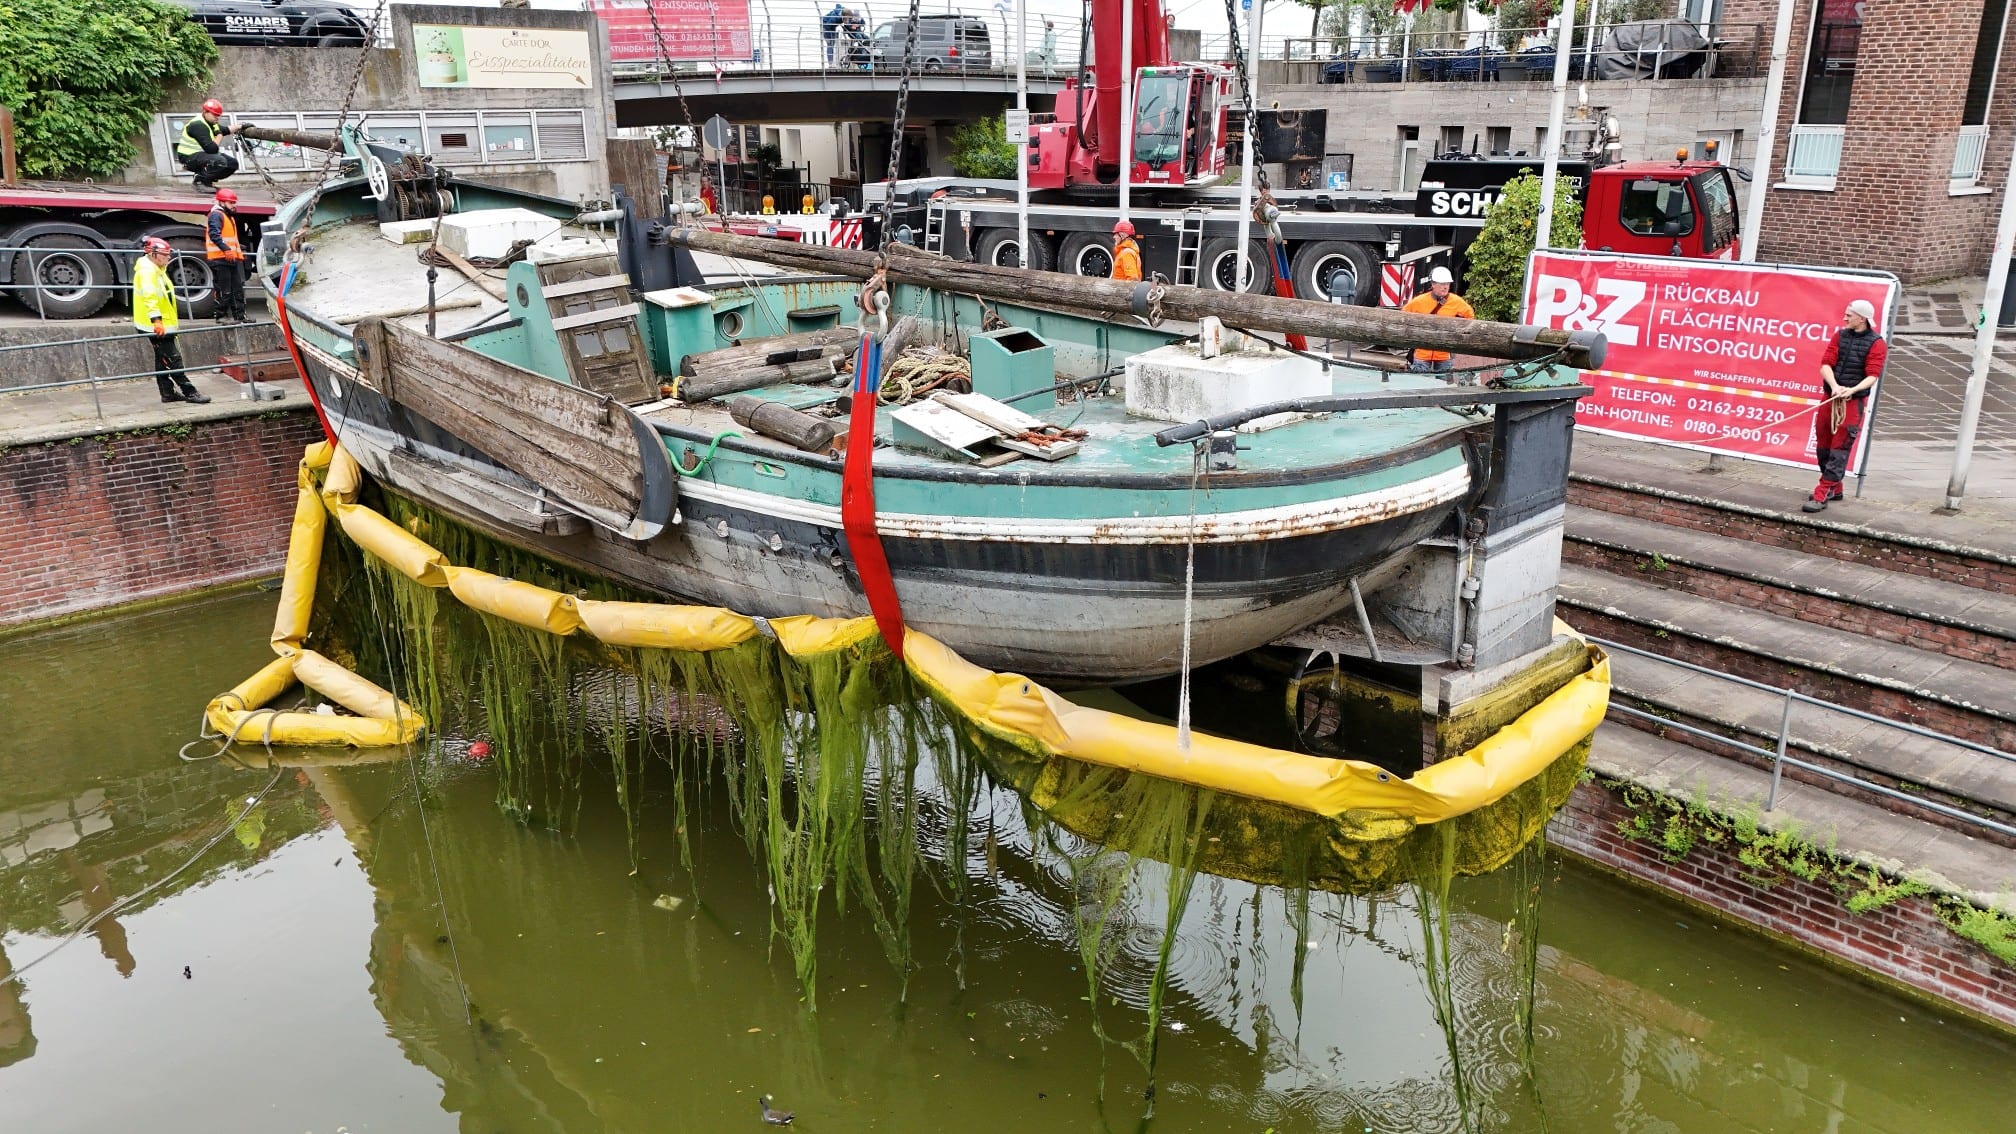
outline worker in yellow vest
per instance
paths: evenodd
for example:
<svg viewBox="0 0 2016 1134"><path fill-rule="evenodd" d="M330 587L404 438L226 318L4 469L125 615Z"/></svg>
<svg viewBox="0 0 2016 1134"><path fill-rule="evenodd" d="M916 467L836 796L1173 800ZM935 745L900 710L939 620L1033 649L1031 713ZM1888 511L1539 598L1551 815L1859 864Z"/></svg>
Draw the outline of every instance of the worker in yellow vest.
<svg viewBox="0 0 2016 1134"><path fill-rule="evenodd" d="M178 162L195 175L194 186L199 189L210 190L218 182L234 174L240 168L236 158L222 152L218 142L219 137L243 131L248 124L220 125L225 106L220 101L212 97L203 103L199 114L185 125L174 146Z"/></svg>
<svg viewBox="0 0 2016 1134"><path fill-rule="evenodd" d="M218 322L246 323L251 321L245 314L245 260L236 210L237 194L229 187L218 189L206 223L205 250L211 272L217 304L215 317Z"/></svg>
<svg viewBox="0 0 2016 1134"><path fill-rule="evenodd" d="M1114 239L1111 280L1139 281L1143 279L1139 245L1135 238L1135 230L1130 221L1120 220L1113 227Z"/></svg>
<svg viewBox="0 0 2016 1134"><path fill-rule="evenodd" d="M132 319L136 330L148 337L153 350L155 378L163 403L183 402L206 404L211 400L197 391L187 377L176 339L179 323L175 293L167 268L173 257L173 249L164 239L148 236L143 245L143 255L136 264L132 284Z"/></svg>

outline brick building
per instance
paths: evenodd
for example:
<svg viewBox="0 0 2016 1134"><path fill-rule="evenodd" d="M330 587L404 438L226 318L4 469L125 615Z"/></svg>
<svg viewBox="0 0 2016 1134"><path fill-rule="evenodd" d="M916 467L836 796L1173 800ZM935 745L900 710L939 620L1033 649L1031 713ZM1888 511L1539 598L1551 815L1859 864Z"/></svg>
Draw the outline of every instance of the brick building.
<svg viewBox="0 0 2016 1134"><path fill-rule="evenodd" d="M2016 129L2016 60L2006 0L1797 0L1773 152L1757 174L1770 177L1759 250L1761 260L1845 265L1890 270L1909 283L1985 272ZM1777 0L1724 0L1721 23L1761 25L1767 42L1775 24Z"/></svg>

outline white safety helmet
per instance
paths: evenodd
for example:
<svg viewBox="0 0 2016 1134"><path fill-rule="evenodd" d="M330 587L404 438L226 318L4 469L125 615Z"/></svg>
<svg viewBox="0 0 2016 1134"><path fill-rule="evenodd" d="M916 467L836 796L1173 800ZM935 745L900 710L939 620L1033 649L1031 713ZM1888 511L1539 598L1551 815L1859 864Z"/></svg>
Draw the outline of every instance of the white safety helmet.
<svg viewBox="0 0 2016 1134"><path fill-rule="evenodd" d="M1454 284L1453 275L1447 267L1437 266L1431 270L1429 280L1431 284Z"/></svg>

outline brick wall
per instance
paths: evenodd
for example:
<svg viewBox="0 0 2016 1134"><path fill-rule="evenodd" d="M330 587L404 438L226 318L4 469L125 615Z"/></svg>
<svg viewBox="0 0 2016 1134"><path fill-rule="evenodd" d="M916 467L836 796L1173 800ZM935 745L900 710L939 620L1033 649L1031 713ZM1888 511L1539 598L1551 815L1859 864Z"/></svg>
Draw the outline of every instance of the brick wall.
<svg viewBox="0 0 2016 1134"><path fill-rule="evenodd" d="M1781 188L1792 125L1796 121L1813 20L1813 0L1799 0L1795 7L1773 155L1760 171L1772 187L1767 195L1759 259L1770 261L1863 267L1891 271L1908 283L1979 273L1985 269L2016 122L2016 20L2008 21L1989 115L1990 139L1979 186L1996 192L1950 196L1948 184L1983 1L1873 0L1865 8L1839 172L1832 192ZM1725 24L1761 23L1768 44L1776 10L1776 0L1732 0L1723 17Z"/></svg>
<svg viewBox="0 0 2016 1134"><path fill-rule="evenodd" d="M320 435L314 414L302 410L193 424L186 438L151 432L25 446L0 452L0 625L15 624L252 578L280 570L295 499L296 471L304 446Z"/></svg>
<svg viewBox="0 0 2016 1134"><path fill-rule="evenodd" d="M2016 1028L2016 972L1950 930L1926 897L1911 897L1862 915L1848 911L1840 896L1827 886L1789 877L1767 889L1747 882L1730 846L1699 844L1680 862L1668 862L1657 850L1619 835L1617 825L1633 814L1616 795L1596 782L1580 785L1548 830L1553 845L1618 872L1650 884L1728 918L1815 951L1861 971L1943 1001L2006 1028Z"/></svg>

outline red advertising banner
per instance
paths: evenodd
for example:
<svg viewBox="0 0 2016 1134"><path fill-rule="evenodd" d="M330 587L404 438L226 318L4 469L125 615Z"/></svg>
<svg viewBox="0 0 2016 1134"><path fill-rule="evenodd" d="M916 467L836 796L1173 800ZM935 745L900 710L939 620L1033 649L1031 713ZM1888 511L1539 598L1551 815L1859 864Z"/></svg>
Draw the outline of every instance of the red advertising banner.
<svg viewBox="0 0 2016 1134"><path fill-rule="evenodd" d="M754 58L749 0L589 0L588 7L608 26L611 60L615 63L653 62L662 58L674 61L746 61ZM656 28L651 17L656 10Z"/></svg>
<svg viewBox="0 0 2016 1134"><path fill-rule="evenodd" d="M1582 372L1596 393L1577 403L1577 428L1805 467L1815 460L1814 415L1822 401L1821 358L1841 327L1844 309L1851 300L1866 299L1877 309L1876 331L1886 336L1897 285L1895 277L1706 260L1565 251L1536 252L1529 262L1523 317L1526 322L1553 328L1602 331L1609 343L1603 370ZM1866 426L1848 467L1860 473L1869 434Z"/></svg>

